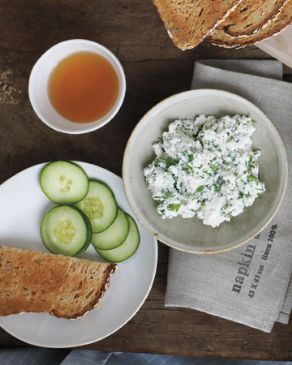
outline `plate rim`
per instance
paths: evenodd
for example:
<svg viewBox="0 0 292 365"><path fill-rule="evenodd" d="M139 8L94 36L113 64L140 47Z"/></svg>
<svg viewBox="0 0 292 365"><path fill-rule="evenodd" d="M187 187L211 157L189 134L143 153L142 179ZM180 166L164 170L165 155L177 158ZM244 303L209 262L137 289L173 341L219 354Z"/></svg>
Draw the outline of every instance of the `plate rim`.
<svg viewBox="0 0 292 365"><path fill-rule="evenodd" d="M271 222L278 212L286 194L288 183L288 161L285 147L281 137L277 129L267 115L256 105L244 97L234 93L220 89L204 88L194 89L174 94L162 100L156 104L142 116L131 133L126 145L124 152L122 164L122 173L124 189L129 203L132 209L145 229L158 240L173 249L190 254L204 255L208 255L227 252L237 248L245 244L250 241L267 227ZM283 175L283 188L281 194L274 211L263 225L257 231L255 235L235 244L229 246L225 248L217 249L199 250L187 249L183 243L177 243L173 240L169 241L165 235L158 232L147 220L144 216L137 211L136 206L129 187L130 176L129 172L128 161L130 154L130 150L132 146L135 135L141 128L141 127L150 116L158 111L164 105L170 105L174 101L187 99L194 95L204 93L212 95L212 96L220 94L224 96L238 100L245 105L249 105L259 113L272 129L278 145L279 147L279 153L282 157Z"/></svg>
<svg viewBox="0 0 292 365"><path fill-rule="evenodd" d="M153 242L154 258L154 270L152 270L151 280L141 302L129 318L111 332L103 336L97 338L93 340L82 341L77 344L58 345L52 344L54 345L45 344L38 341L33 341L24 339L20 336L12 329L8 325L3 325L2 320L3 316L0 316L0 328L1 328L14 337L28 344L33 345L38 347L57 348L70 348L87 345L98 342L110 336L115 333L128 323L138 312L141 308L145 302L153 286L154 280L156 275L158 263L158 243L154 236L150 234L146 229L145 232L152 236L151 242ZM44 162L42 163L36 164L26 168L20 171L6 180L0 185L0 189L8 183L13 180L19 175L31 169L44 167L48 162ZM119 179L122 184L122 188L124 191L123 179L116 174L100 166L90 163L82 161L72 161L78 164L82 165L86 164L98 169ZM127 196L125 192L125 196L130 208L133 210L131 206L128 201ZM142 222L137 218L135 213L135 217L140 224ZM141 224L144 227L145 226Z"/></svg>

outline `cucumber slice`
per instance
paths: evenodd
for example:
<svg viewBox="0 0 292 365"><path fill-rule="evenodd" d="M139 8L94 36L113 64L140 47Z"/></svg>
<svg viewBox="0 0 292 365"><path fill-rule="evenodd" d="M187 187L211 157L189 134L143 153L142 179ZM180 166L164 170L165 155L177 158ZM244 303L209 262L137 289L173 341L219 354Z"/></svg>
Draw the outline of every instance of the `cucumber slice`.
<svg viewBox="0 0 292 365"><path fill-rule="evenodd" d="M127 236L129 231L129 222L126 215L122 210L118 209L118 214L115 220L109 228L104 231L100 233L94 234L92 236L92 243L96 249L100 249L109 250L115 248L119 246L123 243Z"/></svg>
<svg viewBox="0 0 292 365"><path fill-rule="evenodd" d="M50 163L43 168L40 177L40 185L42 190L48 199L58 204L73 204L83 199L87 194L89 185L87 176L83 169L74 163L67 161L56 161Z"/></svg>
<svg viewBox="0 0 292 365"><path fill-rule="evenodd" d="M124 261L134 255L138 248L140 241L140 236L137 225L134 220L131 216L127 215L129 222L130 227L129 232L126 239L119 247L109 250L105 250L97 249L97 251L102 257L108 261L112 262L117 263Z"/></svg>
<svg viewBox="0 0 292 365"><path fill-rule="evenodd" d="M56 254L61 254L69 256L73 256L87 249L91 240L91 227L90 223L85 215L75 207L65 206L57 206L48 211L44 216L41 223L41 237L44 244L49 251Z"/></svg>
<svg viewBox="0 0 292 365"><path fill-rule="evenodd" d="M95 180L89 180L89 188L88 193L84 199L76 204L77 207L83 211L90 221L93 233L98 233L105 230L113 223L117 216L118 210L117 204L114 195L112 191L107 185L102 182Z"/></svg>

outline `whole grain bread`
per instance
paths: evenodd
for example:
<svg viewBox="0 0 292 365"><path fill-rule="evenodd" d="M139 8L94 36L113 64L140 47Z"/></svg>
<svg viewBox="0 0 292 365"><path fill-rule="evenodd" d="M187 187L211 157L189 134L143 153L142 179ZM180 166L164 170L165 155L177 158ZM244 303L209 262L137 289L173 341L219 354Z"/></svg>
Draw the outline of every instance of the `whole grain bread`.
<svg viewBox="0 0 292 365"><path fill-rule="evenodd" d="M229 15L227 19L223 22L212 32L211 37L214 33L218 39L219 33L222 40L224 40L225 35L238 36L248 35L252 35L260 29L271 20L276 17L282 7L288 0L243 0L243 2Z"/></svg>
<svg viewBox="0 0 292 365"><path fill-rule="evenodd" d="M257 42L261 41L274 35L281 32L283 30L290 24L292 23L292 0L288 0L282 7L277 15L273 20L268 22L264 27L253 34L248 36L244 35L242 36L232 36L228 34L224 33L224 34L220 31L215 31L211 33L210 39L213 44L219 46L226 48L239 48L248 46L252 45Z"/></svg>
<svg viewBox="0 0 292 365"><path fill-rule="evenodd" d="M80 317L95 307L100 298L106 290L110 275L115 270L115 265L111 264L68 257L1 246L0 247L0 315L4 316L24 312L46 312L57 317L72 319Z"/></svg>
<svg viewBox="0 0 292 365"><path fill-rule="evenodd" d="M157 8L167 30L175 45L183 50L192 48L196 46L219 24L229 15L242 0L169 0L152 0Z"/></svg>

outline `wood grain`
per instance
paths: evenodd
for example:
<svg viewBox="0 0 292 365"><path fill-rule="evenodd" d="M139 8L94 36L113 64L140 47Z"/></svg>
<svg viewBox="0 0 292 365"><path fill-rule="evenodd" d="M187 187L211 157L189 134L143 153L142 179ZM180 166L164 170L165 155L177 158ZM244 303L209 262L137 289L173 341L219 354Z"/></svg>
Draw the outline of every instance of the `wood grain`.
<svg viewBox="0 0 292 365"><path fill-rule="evenodd" d="M172 94L189 89L194 60L205 58L269 58L263 52L254 47L240 50L224 50L205 43L191 51L181 52L173 46L150 0L82 0L18 0L14 2L7 0L0 0L0 73L10 69L13 73L11 81L16 88L20 90L20 102L16 105L0 104L0 183L26 167L39 163L56 159L70 159L84 161L100 165L120 175L123 152L128 138L133 128L145 112L160 100ZM97 132L78 136L73 136L57 133L43 125L33 112L28 100L27 91L27 83L30 71L35 61L47 48L60 41L72 38L85 38L99 42L110 48L119 58L124 66L127 78L127 92L125 102L121 110L111 123ZM163 303L166 281L168 248L161 246L157 276L149 297L140 311L128 324L111 337L87 347L102 350L149 352L230 358L240 358L286 360L292 359L292 326L276 325L272 333L268 334L196 311L179 309L165 309ZM0 330L0 344L18 345L22 343Z"/></svg>

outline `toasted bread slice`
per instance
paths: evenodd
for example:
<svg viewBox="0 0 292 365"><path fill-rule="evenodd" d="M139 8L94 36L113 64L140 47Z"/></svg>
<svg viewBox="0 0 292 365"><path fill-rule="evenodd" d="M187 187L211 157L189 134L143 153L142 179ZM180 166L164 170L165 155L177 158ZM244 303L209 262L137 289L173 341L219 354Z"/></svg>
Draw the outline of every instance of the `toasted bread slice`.
<svg viewBox="0 0 292 365"><path fill-rule="evenodd" d="M220 31L215 31L211 34L210 39L213 44L226 48L239 48L249 46L255 43L263 40L281 32L283 30L292 22L292 0L288 0L283 6L280 11L275 18L254 34L247 36L232 36L225 33L224 34Z"/></svg>
<svg viewBox="0 0 292 365"><path fill-rule="evenodd" d="M176 46L183 50L190 49L196 46L222 21L229 15L242 0L219 0L215 1L209 0L153 0L153 1L157 8L164 23L165 27Z"/></svg>
<svg viewBox="0 0 292 365"><path fill-rule="evenodd" d="M214 33L218 38L219 34L223 39L225 35L237 36L248 35L253 34L260 29L273 18L276 17L282 7L288 0L256 0L258 1L250 0L243 0L243 2L231 13L227 19L223 22L213 31L211 37Z"/></svg>
<svg viewBox="0 0 292 365"><path fill-rule="evenodd" d="M97 303L105 291L109 280L110 274L115 270L115 265L111 264L68 257L1 246L0 251L0 315L3 316L25 312L46 312L57 317L72 319L80 317L95 307Z"/></svg>

